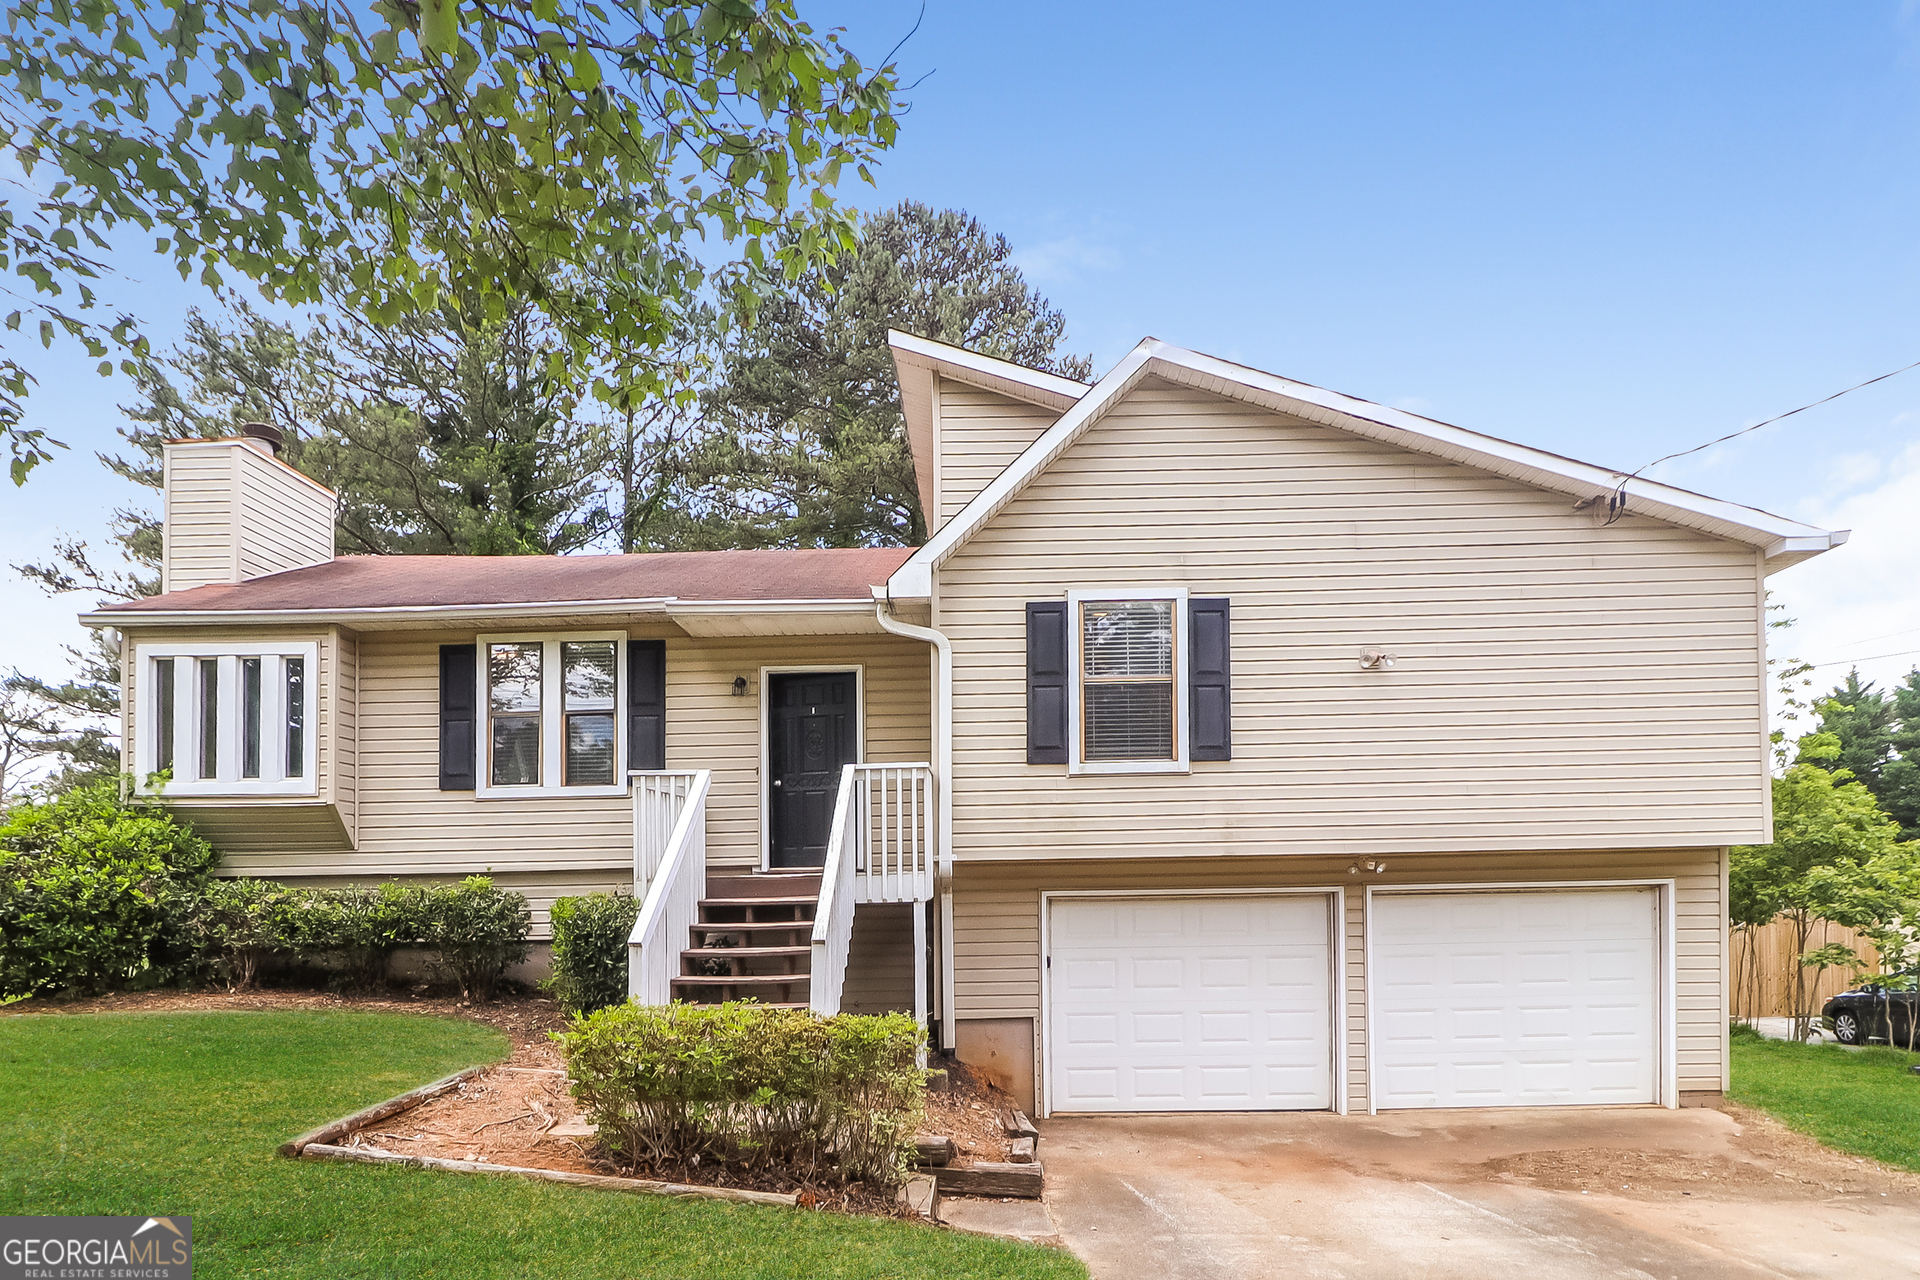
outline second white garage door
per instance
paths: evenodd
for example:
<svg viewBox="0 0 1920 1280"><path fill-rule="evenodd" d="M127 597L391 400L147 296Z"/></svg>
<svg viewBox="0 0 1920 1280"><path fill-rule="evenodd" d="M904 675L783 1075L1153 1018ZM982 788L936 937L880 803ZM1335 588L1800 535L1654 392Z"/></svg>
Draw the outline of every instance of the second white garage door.
<svg viewBox="0 0 1920 1280"><path fill-rule="evenodd" d="M1049 902L1048 1031L1045 1047L1050 1109L1056 1112L1323 1109L1332 1105L1333 1090L1330 905L1326 896L1057 897Z"/></svg>
<svg viewBox="0 0 1920 1280"><path fill-rule="evenodd" d="M1376 893L1370 900L1371 1018L1377 1108L1653 1103L1659 1100L1660 1017L1658 893L1652 888L1623 889Z"/></svg>

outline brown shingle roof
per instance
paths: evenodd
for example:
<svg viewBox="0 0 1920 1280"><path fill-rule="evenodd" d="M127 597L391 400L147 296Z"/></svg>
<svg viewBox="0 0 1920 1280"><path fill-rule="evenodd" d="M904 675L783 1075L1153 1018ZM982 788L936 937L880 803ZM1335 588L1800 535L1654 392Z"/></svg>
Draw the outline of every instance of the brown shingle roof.
<svg viewBox="0 0 1920 1280"><path fill-rule="evenodd" d="M626 555L510 557L424 556L348 556L311 568L286 571L234 584L214 584L105 607L102 613L228 612L418 608L675 598L688 601L863 600L912 554L912 547L709 551Z"/></svg>

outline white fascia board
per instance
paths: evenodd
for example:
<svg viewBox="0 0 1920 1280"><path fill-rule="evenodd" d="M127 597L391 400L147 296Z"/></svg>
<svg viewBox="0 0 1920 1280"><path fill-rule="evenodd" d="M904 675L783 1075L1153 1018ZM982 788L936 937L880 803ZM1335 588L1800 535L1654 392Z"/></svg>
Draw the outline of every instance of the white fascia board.
<svg viewBox="0 0 1920 1280"><path fill-rule="evenodd" d="M93 627L265 624L315 622L346 625L445 617L451 622L476 618L533 618L553 615L586 616L653 613L675 618L682 616L773 616L787 614L871 614L872 601L865 598L765 600L687 600L667 597L614 600L555 601L525 603L400 606L376 609L357 608L266 610L95 611L78 615L82 624Z"/></svg>
<svg viewBox="0 0 1920 1280"><path fill-rule="evenodd" d="M1242 366L1163 343L1155 357L1166 366L1153 371L1169 380L1245 400L1249 390L1280 401L1271 406L1296 416L1414 451L1439 456L1539 487L1581 498L1604 494L1621 486L1622 473ZM1640 478L1626 480L1630 510L1765 549L1784 539L1831 539L1831 532L1768 512ZM1839 544L1829 541L1820 551Z"/></svg>
<svg viewBox="0 0 1920 1280"><path fill-rule="evenodd" d="M896 365L928 370L953 379L1062 412L1088 392L1088 385L1066 377L984 355L962 348L890 329L887 336Z"/></svg>
<svg viewBox="0 0 1920 1280"><path fill-rule="evenodd" d="M396 606L371 609L355 607L260 610L95 611L78 615L85 626L129 628L147 626L280 624L314 622L344 625L414 622L427 618L444 617L453 622L477 618L541 617L556 614L580 616L665 612L671 598L647 598L641 599L537 602L532 603Z"/></svg>
<svg viewBox="0 0 1920 1280"><path fill-rule="evenodd" d="M898 570L888 582L894 597L929 598L935 569L1148 374L1415 452L1453 461L1540 488L1583 499L1606 494L1622 485L1619 473L1175 347L1146 338ZM1768 564L1772 570L1842 544L1848 535L1639 478L1628 484L1629 511L1755 547L1783 562Z"/></svg>
<svg viewBox="0 0 1920 1280"><path fill-rule="evenodd" d="M1146 338L1127 355L921 547L889 578L887 586L892 598L924 599L932 597L932 571L1076 440L1082 432L1127 394L1145 373L1159 342Z"/></svg>

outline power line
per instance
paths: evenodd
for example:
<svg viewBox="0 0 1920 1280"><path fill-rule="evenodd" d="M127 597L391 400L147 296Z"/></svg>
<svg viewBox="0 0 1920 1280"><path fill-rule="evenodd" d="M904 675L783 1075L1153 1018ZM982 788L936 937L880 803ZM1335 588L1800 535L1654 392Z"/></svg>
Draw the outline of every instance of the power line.
<svg viewBox="0 0 1920 1280"><path fill-rule="evenodd" d="M1853 665L1863 662L1875 661L1890 658L1919 655L1920 650L1912 650L1893 653L1858 657L1813 664L1809 664L1808 669L1817 669L1840 665Z"/></svg>
<svg viewBox="0 0 1920 1280"><path fill-rule="evenodd" d="M1797 414L1825 404L1846 395L1920 366L1920 359L1912 363L1770 418L1732 432L1698 446L1667 455L1645 465L1621 479L1609 502L1608 525L1616 522L1625 512L1625 489L1630 481L1640 477L1641 473L1665 462L1690 455L1729 441Z"/></svg>
<svg viewBox="0 0 1920 1280"><path fill-rule="evenodd" d="M1868 644L1878 640L1913 634L1920 631L1920 627L1905 629L1891 633L1884 633L1870 637L1866 637L1851 643L1858 645Z"/></svg>

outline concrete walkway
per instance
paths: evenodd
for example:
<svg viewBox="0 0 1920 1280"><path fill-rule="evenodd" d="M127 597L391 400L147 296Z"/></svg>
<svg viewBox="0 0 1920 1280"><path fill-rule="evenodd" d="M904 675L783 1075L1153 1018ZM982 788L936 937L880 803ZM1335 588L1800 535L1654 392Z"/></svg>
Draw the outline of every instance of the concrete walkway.
<svg viewBox="0 0 1920 1280"><path fill-rule="evenodd" d="M1911 1278L1920 1268L1920 1180L1832 1153L1760 1119L1746 1133L1730 1116L1714 1110L1549 1108L1523 1111L1400 1112L1373 1118L1301 1113L1055 1119L1041 1123L1049 1208L1066 1244L1089 1263L1097 1280L1247 1280L1320 1277L1360 1280L1635 1277L1680 1280L1762 1277Z"/></svg>
<svg viewBox="0 0 1920 1280"><path fill-rule="evenodd" d="M1792 1040L1793 1019L1784 1017L1766 1017L1753 1020L1753 1026L1763 1038L1787 1041ZM1832 1033L1823 1029L1816 1019L1810 1029L1809 1043L1837 1043Z"/></svg>

